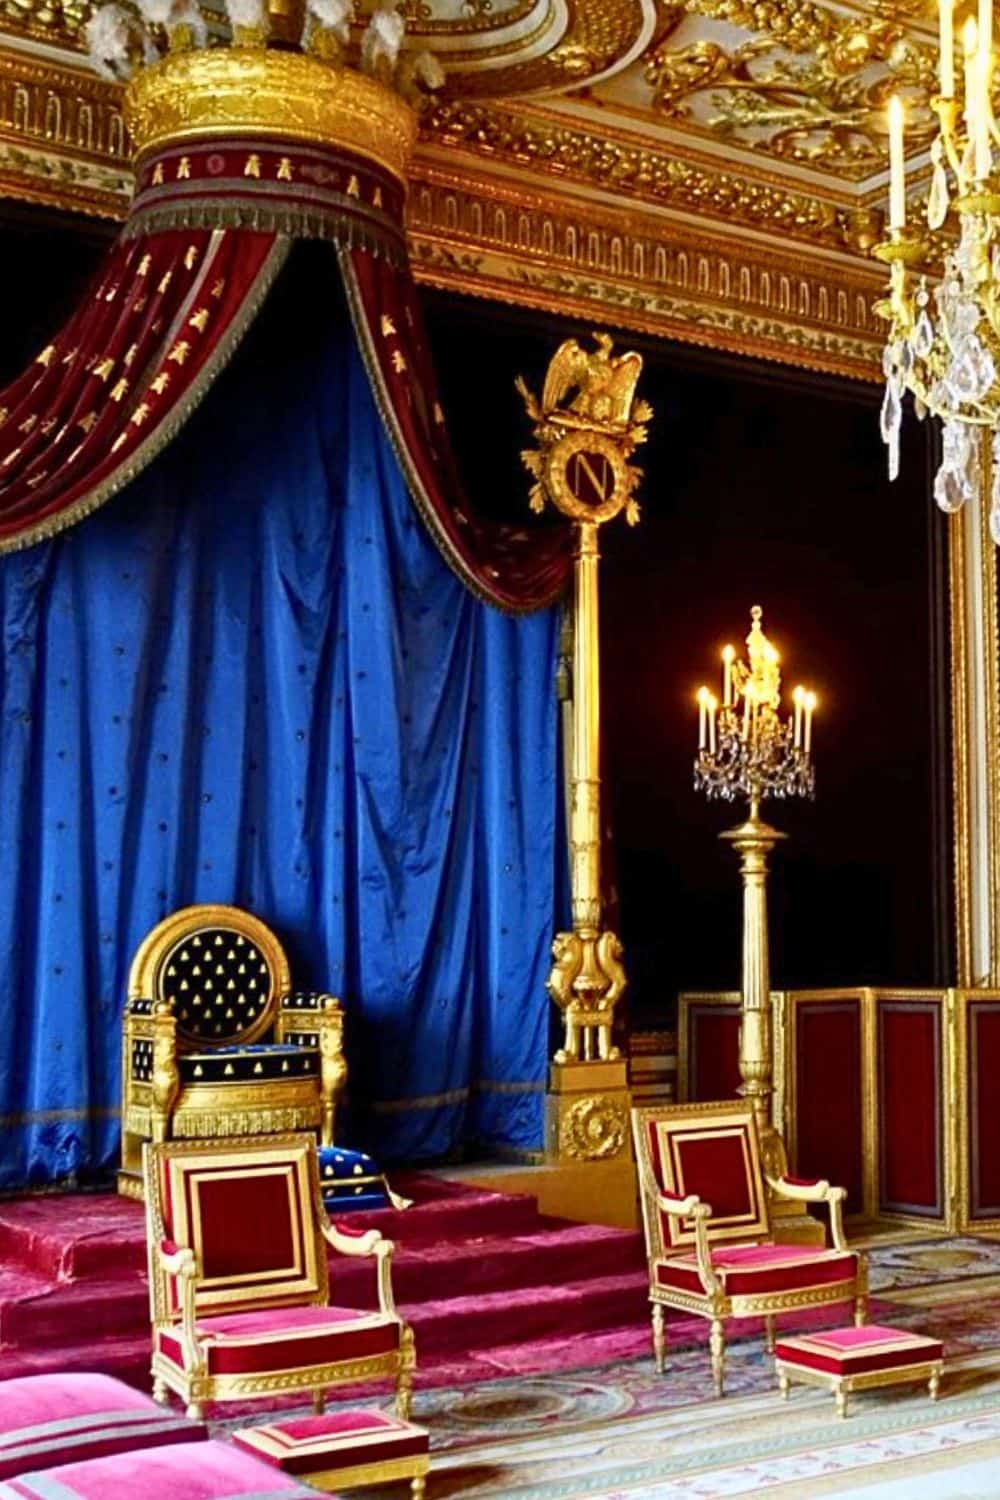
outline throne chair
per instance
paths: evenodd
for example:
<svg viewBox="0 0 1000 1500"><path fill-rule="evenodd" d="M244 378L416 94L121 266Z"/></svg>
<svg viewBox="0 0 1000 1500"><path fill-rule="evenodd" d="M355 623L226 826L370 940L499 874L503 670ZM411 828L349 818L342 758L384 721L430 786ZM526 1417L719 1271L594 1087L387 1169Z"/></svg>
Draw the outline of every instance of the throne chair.
<svg viewBox="0 0 1000 1500"><path fill-rule="evenodd" d="M857 1325L867 1317L867 1267L864 1258L848 1249L843 1234L842 1207L846 1191L823 1180L766 1177L762 1169L756 1117L751 1106L733 1102L633 1109L632 1120L647 1252L654 1355L657 1371L663 1373L665 1356L664 1308L698 1314L709 1319L712 1371L717 1395L723 1394L725 1357L724 1324L730 1318L764 1316L768 1349L774 1349L774 1318L783 1313L815 1306L852 1302ZM768 1192L777 1198L828 1205L832 1246L824 1247L773 1243Z"/></svg>
<svg viewBox="0 0 1000 1500"><path fill-rule="evenodd" d="M275 935L256 916L231 906L198 904L173 913L149 932L132 961L124 1020L122 1066L122 1166L117 1180L121 1194L142 1198L142 1149L144 1141L266 1135L295 1130L318 1132L325 1149L333 1146L336 1103L348 1074L342 1048L343 1014L339 1001L329 994L292 992L288 961Z"/></svg>
<svg viewBox="0 0 1000 1500"><path fill-rule="evenodd" d="M323 1206L314 1138L301 1133L209 1143L178 1141L145 1145L144 1156L154 1399L165 1404L171 1391L181 1397L192 1420L200 1420L207 1403L310 1392L317 1412L322 1414L326 1390L339 1384L393 1377L399 1417L409 1416L415 1354L412 1330L395 1309L391 1275L393 1244L375 1229L354 1231L330 1224ZM372 1312L330 1304L327 1244L339 1256L364 1257L374 1260L378 1307Z"/></svg>

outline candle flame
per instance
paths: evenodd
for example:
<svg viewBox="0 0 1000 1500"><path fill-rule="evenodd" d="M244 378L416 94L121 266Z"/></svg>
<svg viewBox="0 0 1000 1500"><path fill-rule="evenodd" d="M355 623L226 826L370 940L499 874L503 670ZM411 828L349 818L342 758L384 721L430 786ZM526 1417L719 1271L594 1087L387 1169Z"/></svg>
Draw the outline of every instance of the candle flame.
<svg viewBox="0 0 1000 1500"><path fill-rule="evenodd" d="M723 648L722 657L723 661L728 664L732 662L735 658L735 648L731 645L727 645Z"/></svg>
<svg viewBox="0 0 1000 1500"><path fill-rule="evenodd" d="M890 97L888 108L888 117L890 134L902 128L904 119L904 104L900 95L895 94Z"/></svg>
<svg viewBox="0 0 1000 1500"><path fill-rule="evenodd" d="M970 57L976 52L978 44L978 30L975 18L969 16L966 21L963 30L963 49L966 56Z"/></svg>
<svg viewBox="0 0 1000 1500"><path fill-rule="evenodd" d="M810 712L814 711L818 703L817 695L811 691L805 694L804 699L805 705Z"/></svg>

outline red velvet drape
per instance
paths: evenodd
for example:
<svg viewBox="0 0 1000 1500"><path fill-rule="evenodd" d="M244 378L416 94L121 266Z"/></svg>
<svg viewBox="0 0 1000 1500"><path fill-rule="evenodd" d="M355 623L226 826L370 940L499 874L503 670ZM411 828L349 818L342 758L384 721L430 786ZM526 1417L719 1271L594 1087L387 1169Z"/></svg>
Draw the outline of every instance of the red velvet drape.
<svg viewBox="0 0 1000 1500"><path fill-rule="evenodd" d="M170 441L202 397L248 327L297 235L333 240L375 396L416 505L447 562L470 589L501 609L523 613L552 603L566 584L571 564L569 526L531 529L485 521L460 490L402 234L400 187L377 168L334 148L269 149L266 143L217 143L170 148L142 163L132 213L89 293L54 340L0 396L0 552L22 548L76 523L125 486Z"/></svg>

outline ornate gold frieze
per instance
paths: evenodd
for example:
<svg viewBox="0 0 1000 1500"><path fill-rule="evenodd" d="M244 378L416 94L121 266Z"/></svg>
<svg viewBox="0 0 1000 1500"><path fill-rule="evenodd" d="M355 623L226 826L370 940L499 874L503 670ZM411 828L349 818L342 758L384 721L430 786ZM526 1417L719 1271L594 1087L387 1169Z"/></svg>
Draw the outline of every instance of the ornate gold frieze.
<svg viewBox="0 0 1000 1500"><path fill-rule="evenodd" d="M869 379L877 377L881 335L871 308L880 285L879 271L863 262L829 262L746 240L713 238L658 218L615 215L563 198L540 199L509 185L470 183L417 160L408 209L408 233L417 278L432 285L578 316L593 316L597 307L620 324L695 342Z"/></svg>
<svg viewBox="0 0 1000 1500"><path fill-rule="evenodd" d="M858 210L852 205L756 178L744 172L721 171L713 164L685 160L673 149L655 147L608 135L550 115L491 104L450 100L434 105L421 126L426 143L464 150L512 166L612 192L618 197L688 212L836 249L865 253L879 238L882 220L878 210Z"/></svg>

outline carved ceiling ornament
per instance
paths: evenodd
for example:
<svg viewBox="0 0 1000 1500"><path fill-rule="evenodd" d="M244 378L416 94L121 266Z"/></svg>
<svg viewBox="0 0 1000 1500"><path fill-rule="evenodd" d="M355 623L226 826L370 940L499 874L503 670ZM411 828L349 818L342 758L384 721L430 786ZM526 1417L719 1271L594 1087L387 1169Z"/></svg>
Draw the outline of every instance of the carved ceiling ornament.
<svg viewBox="0 0 1000 1500"><path fill-rule="evenodd" d="M898 21L878 16L848 16L807 0L687 0L678 26L644 60L644 75L659 116L742 146L859 181L881 170L886 152L886 104L892 92L906 97L909 137L915 149L928 145L937 126L929 103L937 84L933 47L911 37Z"/></svg>

